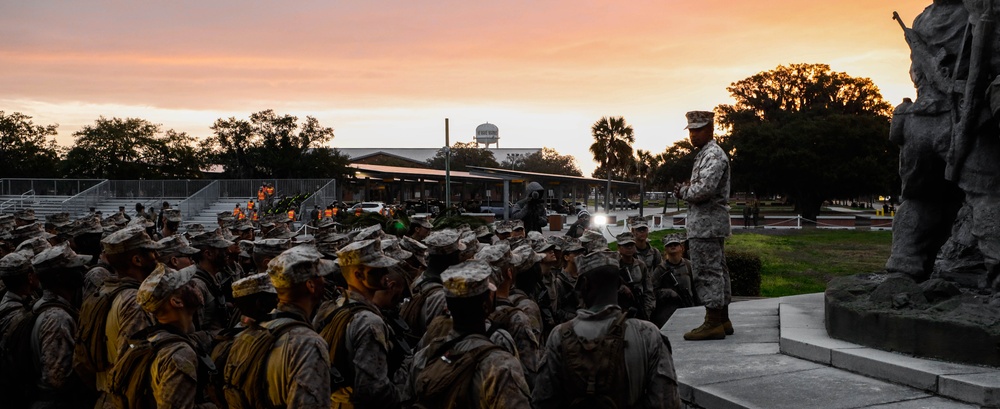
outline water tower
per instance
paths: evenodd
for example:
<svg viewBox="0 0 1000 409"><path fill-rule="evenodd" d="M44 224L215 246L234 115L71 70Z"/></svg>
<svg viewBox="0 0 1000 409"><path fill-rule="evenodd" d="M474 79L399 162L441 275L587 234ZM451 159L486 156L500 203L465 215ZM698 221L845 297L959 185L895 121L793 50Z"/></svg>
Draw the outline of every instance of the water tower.
<svg viewBox="0 0 1000 409"><path fill-rule="evenodd" d="M476 133L474 139L477 144L484 144L486 149L491 143L498 147L499 132L497 126L489 123L480 124L476 129Z"/></svg>

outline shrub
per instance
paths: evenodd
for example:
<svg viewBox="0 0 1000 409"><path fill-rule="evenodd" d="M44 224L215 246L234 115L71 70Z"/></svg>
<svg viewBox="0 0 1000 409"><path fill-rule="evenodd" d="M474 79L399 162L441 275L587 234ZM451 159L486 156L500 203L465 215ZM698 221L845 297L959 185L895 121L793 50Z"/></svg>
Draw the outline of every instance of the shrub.
<svg viewBox="0 0 1000 409"><path fill-rule="evenodd" d="M727 251L725 255L730 275L732 296L760 296L762 262L760 257L754 253L738 251Z"/></svg>

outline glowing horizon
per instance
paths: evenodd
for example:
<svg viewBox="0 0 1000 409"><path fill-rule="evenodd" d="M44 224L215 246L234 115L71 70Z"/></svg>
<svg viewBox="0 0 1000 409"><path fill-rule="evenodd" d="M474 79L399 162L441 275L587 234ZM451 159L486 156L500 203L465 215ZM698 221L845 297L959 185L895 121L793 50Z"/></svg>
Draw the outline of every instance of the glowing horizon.
<svg viewBox="0 0 1000 409"><path fill-rule="evenodd" d="M909 51L891 14L896 9L909 22L931 1L874 2L858 0L803 2L784 0L733 3L715 0L639 1L626 3L553 1L483 4L443 1L426 4L392 1L337 4L309 0L290 5L222 0L204 4L193 0L150 5L103 1L61 2L44 0L8 3L0 20L0 57L7 63L0 67L0 110L22 112L41 124L59 123L58 143L72 145L72 133L100 117L138 117L199 138L211 135L210 126L217 118L240 117L266 109L303 118L309 114L335 130L334 147L436 147L444 145L443 118L450 118L452 141L471 142L476 126L487 121L500 127L500 147L550 147L575 157L586 176L596 167L589 152L590 126L602 116L623 115L637 135L634 147L659 152L685 136L683 113L731 102L725 87L754 73L793 63L823 63L854 76L871 78L892 105L915 94L908 75Z"/></svg>

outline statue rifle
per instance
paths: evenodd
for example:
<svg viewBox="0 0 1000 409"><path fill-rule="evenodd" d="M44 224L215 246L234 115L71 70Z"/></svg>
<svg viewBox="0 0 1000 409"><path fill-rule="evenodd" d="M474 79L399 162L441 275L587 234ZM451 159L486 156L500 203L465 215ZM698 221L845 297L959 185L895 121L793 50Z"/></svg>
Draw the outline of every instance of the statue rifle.
<svg viewBox="0 0 1000 409"><path fill-rule="evenodd" d="M892 18L896 21L904 32L904 37L914 54L911 58L912 63L919 67L918 71L923 74L926 79L930 81L934 88L946 94L951 94L954 87L950 79L942 75L941 71L928 64L934 59L925 41L921 38L919 34L906 26L897 12L894 10Z"/></svg>
<svg viewBox="0 0 1000 409"><path fill-rule="evenodd" d="M987 57L987 49L992 45L988 42L993 34L992 6L993 0L985 0L985 10L981 16L973 34L968 73L963 96L960 100L961 104L958 120L953 131L953 140L948 153L948 159L945 174L946 179L955 182L959 182L960 174L972 146L973 131L977 124L977 114L981 105L980 91L984 71L983 66Z"/></svg>

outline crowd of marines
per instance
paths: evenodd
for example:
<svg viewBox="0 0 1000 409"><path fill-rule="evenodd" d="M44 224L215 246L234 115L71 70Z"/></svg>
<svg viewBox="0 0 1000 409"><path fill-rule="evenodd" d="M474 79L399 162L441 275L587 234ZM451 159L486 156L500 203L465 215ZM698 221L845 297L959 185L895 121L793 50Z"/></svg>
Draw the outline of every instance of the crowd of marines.
<svg viewBox="0 0 1000 409"><path fill-rule="evenodd" d="M690 266L683 260L682 236L665 239L667 257L649 243L646 221L637 217L617 239L618 251L610 251L603 233L586 229L580 238L525 233L524 225L517 220L472 227L438 229L427 219L413 218L406 236L387 235L379 225L347 232L332 219L320 219L311 235L298 235L285 221L269 219L257 223L220 213L217 226L188 225L181 234L179 210L165 210L160 231L146 215L100 217L95 213L72 221L66 212L38 220L30 209L0 217L0 274L5 288L0 310L0 373L13 381L2 385L9 407L54 408L250 407L335 408L462 407L515 408L583 407L584 403L610 403L620 407L680 408L669 342L658 330L673 309L694 304Z"/></svg>

